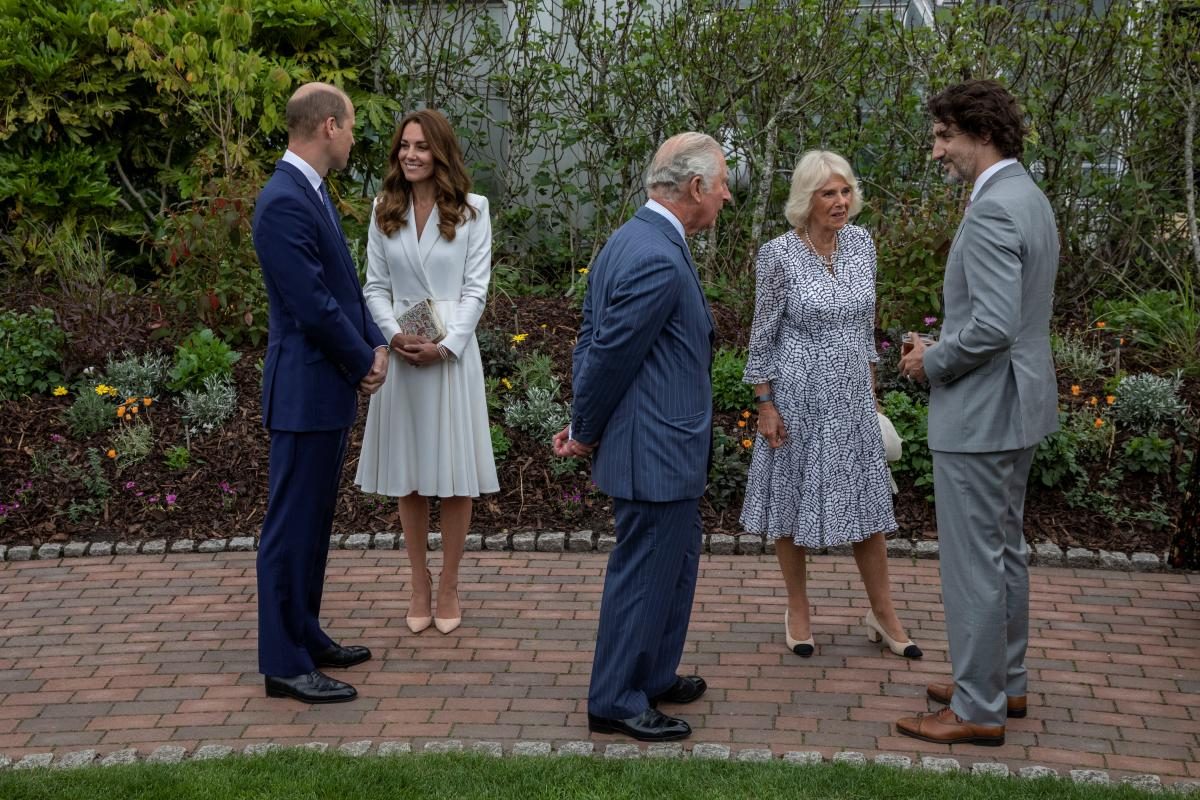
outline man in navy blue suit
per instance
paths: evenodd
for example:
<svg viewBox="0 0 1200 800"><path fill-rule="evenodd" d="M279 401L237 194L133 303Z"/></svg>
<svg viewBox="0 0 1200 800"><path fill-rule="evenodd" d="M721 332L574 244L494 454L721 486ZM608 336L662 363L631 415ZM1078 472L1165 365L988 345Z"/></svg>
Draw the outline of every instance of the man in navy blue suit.
<svg viewBox="0 0 1200 800"><path fill-rule="evenodd" d="M350 667L371 658L367 647L338 645L320 628L319 615L329 540L348 434L357 412L357 393L372 394L384 384L388 363L388 345L365 306L358 277L324 179L329 169L345 169L353 143L354 109L348 95L328 84L310 83L299 87L286 106L289 147L256 202L252 234L269 299L269 338L263 371L262 418L270 433L269 500L258 551L259 663L269 697L291 697L307 703L346 702L357 696L353 686L326 676L319 667Z"/></svg>
<svg viewBox="0 0 1200 800"><path fill-rule="evenodd" d="M591 269L573 364L573 421L553 439L557 455L583 457L594 453L593 481L613 499L617 543L608 561L588 702L590 731L625 734L645 742L685 739L692 731L687 722L658 711L660 703L690 703L708 688L702 677L677 675L690 617L702 540L699 500L705 489L711 444L712 395L710 374L714 325L685 237L711 227L729 195L725 159L719 144L707 135L691 132L669 138L656 153L644 181L650 200L609 239Z"/></svg>

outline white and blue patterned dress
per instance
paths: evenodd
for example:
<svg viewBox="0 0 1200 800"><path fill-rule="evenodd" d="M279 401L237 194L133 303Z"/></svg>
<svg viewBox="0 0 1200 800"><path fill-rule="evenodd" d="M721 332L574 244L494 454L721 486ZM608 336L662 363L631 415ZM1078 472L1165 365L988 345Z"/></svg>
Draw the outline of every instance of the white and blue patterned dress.
<svg viewBox="0 0 1200 800"><path fill-rule="evenodd" d="M872 391L870 364L878 360L874 342L876 250L867 230L849 224L840 230L834 276L794 230L766 243L758 253L756 303L744 381L749 384L771 383L777 409L789 435L780 447L772 450L761 434L756 437L741 518L744 529L774 538L790 537L797 546L817 548L862 541L876 533L896 530L890 482Z"/></svg>

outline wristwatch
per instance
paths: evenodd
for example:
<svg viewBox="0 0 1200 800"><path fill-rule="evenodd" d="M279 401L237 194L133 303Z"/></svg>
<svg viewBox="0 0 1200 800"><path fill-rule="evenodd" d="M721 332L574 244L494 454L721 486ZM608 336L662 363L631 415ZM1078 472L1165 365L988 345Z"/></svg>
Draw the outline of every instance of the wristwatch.
<svg viewBox="0 0 1200 800"><path fill-rule="evenodd" d="M773 392L767 391L769 392L755 396L754 401L756 404L773 403L775 399Z"/></svg>

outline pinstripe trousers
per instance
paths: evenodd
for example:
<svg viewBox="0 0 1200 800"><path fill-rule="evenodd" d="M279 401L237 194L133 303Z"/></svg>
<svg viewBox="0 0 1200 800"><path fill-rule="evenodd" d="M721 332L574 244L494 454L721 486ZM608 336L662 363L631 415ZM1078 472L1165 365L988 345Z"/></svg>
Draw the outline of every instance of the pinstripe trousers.
<svg viewBox="0 0 1200 800"><path fill-rule="evenodd" d="M641 502L614 498L614 513L617 542L607 566L588 701L588 712L600 717L622 719L637 716L649 707L649 699L673 686L687 633L695 589L702 538L698 498L672 502Z"/></svg>

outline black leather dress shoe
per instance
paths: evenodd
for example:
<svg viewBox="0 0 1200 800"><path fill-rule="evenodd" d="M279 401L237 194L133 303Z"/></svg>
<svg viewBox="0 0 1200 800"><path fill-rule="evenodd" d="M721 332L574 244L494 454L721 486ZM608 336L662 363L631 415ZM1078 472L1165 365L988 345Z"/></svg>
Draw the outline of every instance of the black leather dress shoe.
<svg viewBox="0 0 1200 800"><path fill-rule="evenodd" d="M651 698L649 702L652 707L656 707L660 703L686 704L695 701L705 693L707 685L704 679L696 674L692 676L677 676L676 681L669 689Z"/></svg>
<svg viewBox="0 0 1200 800"><path fill-rule="evenodd" d="M314 669L311 673L288 677L265 676L266 696L271 697L290 697L306 703L315 704L348 702L356 698L357 692L353 686L329 677Z"/></svg>
<svg viewBox="0 0 1200 800"><path fill-rule="evenodd" d="M655 742L672 741L686 738L692 733L688 723L684 720L667 716L652 708L637 716L626 719L609 719L588 714L589 731L597 733L617 733L627 735L640 741Z"/></svg>
<svg viewBox="0 0 1200 800"><path fill-rule="evenodd" d="M368 648L361 646L344 646L333 644L326 650L314 656L315 663L320 667L346 668L366 661L371 658L371 653Z"/></svg>

